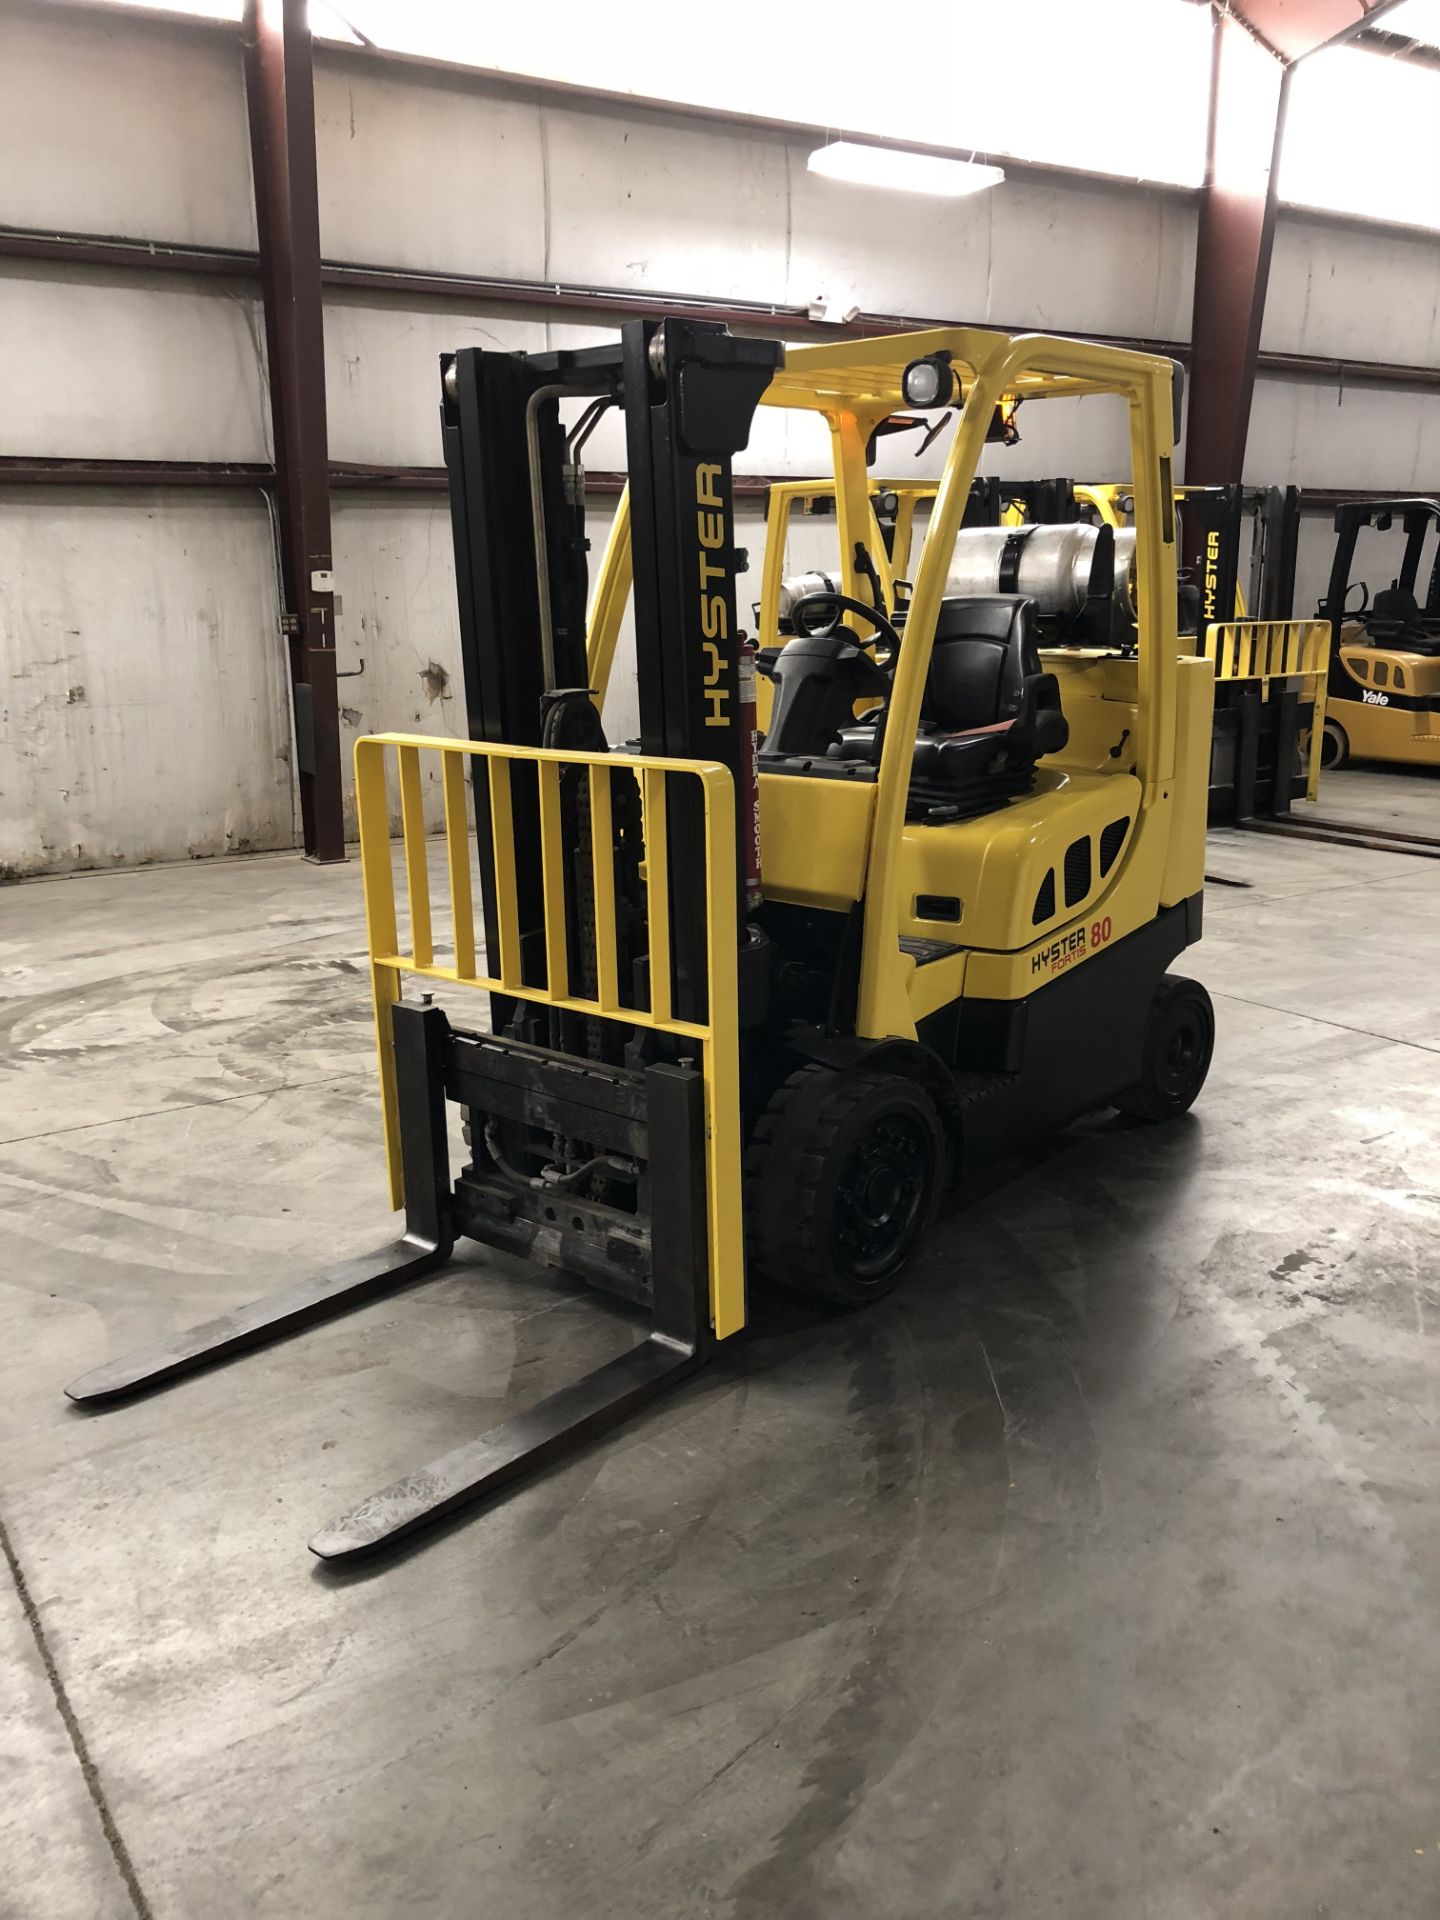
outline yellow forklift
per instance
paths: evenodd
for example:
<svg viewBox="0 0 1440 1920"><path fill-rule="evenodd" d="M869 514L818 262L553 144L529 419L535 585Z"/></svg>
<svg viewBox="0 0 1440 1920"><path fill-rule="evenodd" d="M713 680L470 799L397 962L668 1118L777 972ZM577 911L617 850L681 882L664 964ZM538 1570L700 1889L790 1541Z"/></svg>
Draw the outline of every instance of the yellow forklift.
<svg viewBox="0 0 1440 1920"><path fill-rule="evenodd" d="M1440 766L1440 541L1433 552L1423 607L1417 599L1417 584L1428 538L1440 525L1440 501L1424 498L1344 501L1335 511L1336 544L1328 590L1319 612L1330 624L1332 639L1328 708L1323 743L1323 766L1337 769L1353 758L1411 766ZM1403 532L1405 542L1398 574L1372 597L1367 582L1356 577L1354 556L1362 532ZM1358 585L1360 604L1351 610L1350 597Z"/></svg>
<svg viewBox="0 0 1440 1920"><path fill-rule="evenodd" d="M362 867L391 1196L405 1227L392 1245L128 1358L105 1359L66 1390L82 1407L122 1399L348 1308L445 1264L462 1236L580 1276L649 1310L652 1331L626 1354L354 1507L310 1542L329 1561L376 1549L576 1447L686 1376L746 1324L748 1290L771 1282L852 1306L885 1296L905 1275L947 1185L1028 1138L1109 1103L1156 1123L1186 1112L1206 1079L1215 1026L1205 988L1168 970L1200 933L1212 666L1178 647L1172 449L1179 374L1166 359L1077 341L959 329L788 350L685 318L630 323L614 344L530 356L469 348L442 361L442 424L451 488L469 741L394 733L360 740L356 752ZM1006 544L961 522L986 436L1019 399L1109 395L1128 412L1134 478L1134 634L1116 643L1112 546L1095 534L1047 584L1035 562L1018 588ZM839 582L796 599L790 637L763 662L774 698L763 741L755 725L753 649L738 624L732 468L760 404L818 415L831 435L841 551ZM952 404L960 419L915 564L902 627L879 604L880 542L864 457L869 436L898 408ZM587 619L582 441L605 407L624 410L629 477ZM600 716L627 603L633 609L641 739L612 749ZM466 1162L451 1175L448 1106L463 1112ZM392 801L401 824L401 884L391 841Z"/></svg>
<svg viewBox="0 0 1440 1920"><path fill-rule="evenodd" d="M1179 584L1178 632L1183 651L1205 653L1215 669L1215 701L1207 812L1213 826L1289 818L1293 800L1317 798L1329 638L1323 622L1289 619L1299 521L1297 488L1176 487L1177 517L1193 520L1201 560L1195 580ZM1106 642L1135 644L1133 489L1129 485L1072 483L1069 479L1011 480L991 475L973 481L963 526L992 529L975 540L1004 556L1018 590L1036 593L1049 612L1053 583L1070 579L1072 612L1078 611L1098 546L1096 528L1112 543L1115 613ZM800 595L839 582L833 571L785 572L795 520L833 516L836 488L832 478L773 482L769 490L763 586L756 612L762 634L781 637L791 630L791 606ZM916 515L931 510L938 481L873 479L870 498L884 544L876 588L901 625L910 588L906 577ZM1242 535L1247 518L1251 528L1250 602L1258 611L1249 618L1239 576Z"/></svg>

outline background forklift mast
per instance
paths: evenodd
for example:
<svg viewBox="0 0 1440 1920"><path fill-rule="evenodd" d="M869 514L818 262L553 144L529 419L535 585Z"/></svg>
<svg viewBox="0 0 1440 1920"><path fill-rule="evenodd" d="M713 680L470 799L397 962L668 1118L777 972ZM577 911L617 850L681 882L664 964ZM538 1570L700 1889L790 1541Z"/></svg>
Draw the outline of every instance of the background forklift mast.
<svg viewBox="0 0 1440 1920"><path fill-rule="evenodd" d="M1181 484L1174 491L1185 537L1182 545L1200 553L1200 564L1190 584L1198 591L1197 631L1201 637L1211 624L1237 619L1288 620L1292 615L1300 516L1299 488L1193 487ZM1127 526L1133 509L1132 489L1120 484L1085 484L1074 489L1081 506L1118 529ZM1241 588L1241 555L1246 521L1252 530L1246 588Z"/></svg>

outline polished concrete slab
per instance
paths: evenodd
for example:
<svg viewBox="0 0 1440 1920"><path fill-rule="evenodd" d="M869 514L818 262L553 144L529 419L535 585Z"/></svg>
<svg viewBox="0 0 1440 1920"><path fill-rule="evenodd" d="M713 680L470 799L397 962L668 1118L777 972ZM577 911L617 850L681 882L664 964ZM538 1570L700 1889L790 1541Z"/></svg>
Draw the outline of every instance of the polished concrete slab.
<svg viewBox="0 0 1440 1920"><path fill-rule="evenodd" d="M0 894L0 1508L14 1565L0 1584L0 1913L9 1919L444 1916L907 1920L978 1916L1071 1920L1418 1919L1440 1912L1440 1562L1436 1226L1440 1226L1440 864L1230 833L1212 843L1209 918L1193 967L1217 995L1220 1047L1202 1108L1168 1131L1092 1119L946 1217L908 1288L859 1318L766 1301L753 1332L689 1388L601 1445L375 1571L341 1577L316 1567L303 1544L316 1523L629 1343L627 1311L474 1250L441 1277L155 1398L85 1417L58 1388L88 1366L385 1238L357 868L313 869L288 856L28 884ZM1336 813L1367 806L1429 830L1435 783L1360 772L1334 781Z"/></svg>

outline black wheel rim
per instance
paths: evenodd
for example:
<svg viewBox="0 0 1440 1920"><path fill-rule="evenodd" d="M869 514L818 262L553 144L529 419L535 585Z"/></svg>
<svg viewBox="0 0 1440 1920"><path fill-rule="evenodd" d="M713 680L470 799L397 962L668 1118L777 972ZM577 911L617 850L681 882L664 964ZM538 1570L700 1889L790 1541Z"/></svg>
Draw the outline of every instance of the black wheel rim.
<svg viewBox="0 0 1440 1920"><path fill-rule="evenodd" d="M1187 1007L1178 1012L1163 1038L1159 1053L1157 1078L1161 1092L1167 1100L1181 1101L1190 1094L1205 1071L1207 1060L1208 1028L1198 1008Z"/></svg>
<svg viewBox="0 0 1440 1920"><path fill-rule="evenodd" d="M902 1263L912 1246L920 1226L932 1176L933 1144L921 1119L907 1112L895 1111L878 1116L852 1150L840 1172L836 1190L835 1235L837 1256L853 1278L862 1282L880 1281Z"/></svg>

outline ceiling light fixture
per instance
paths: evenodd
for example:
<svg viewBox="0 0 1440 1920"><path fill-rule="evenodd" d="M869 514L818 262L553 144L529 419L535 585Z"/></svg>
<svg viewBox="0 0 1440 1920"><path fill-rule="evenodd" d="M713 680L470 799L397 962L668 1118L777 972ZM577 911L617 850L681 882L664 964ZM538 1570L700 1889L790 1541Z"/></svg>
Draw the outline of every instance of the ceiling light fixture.
<svg viewBox="0 0 1440 1920"><path fill-rule="evenodd" d="M965 197L1003 183L1005 176L1002 168L992 165L840 140L823 146L809 154L809 171L851 184L886 188L952 198Z"/></svg>

